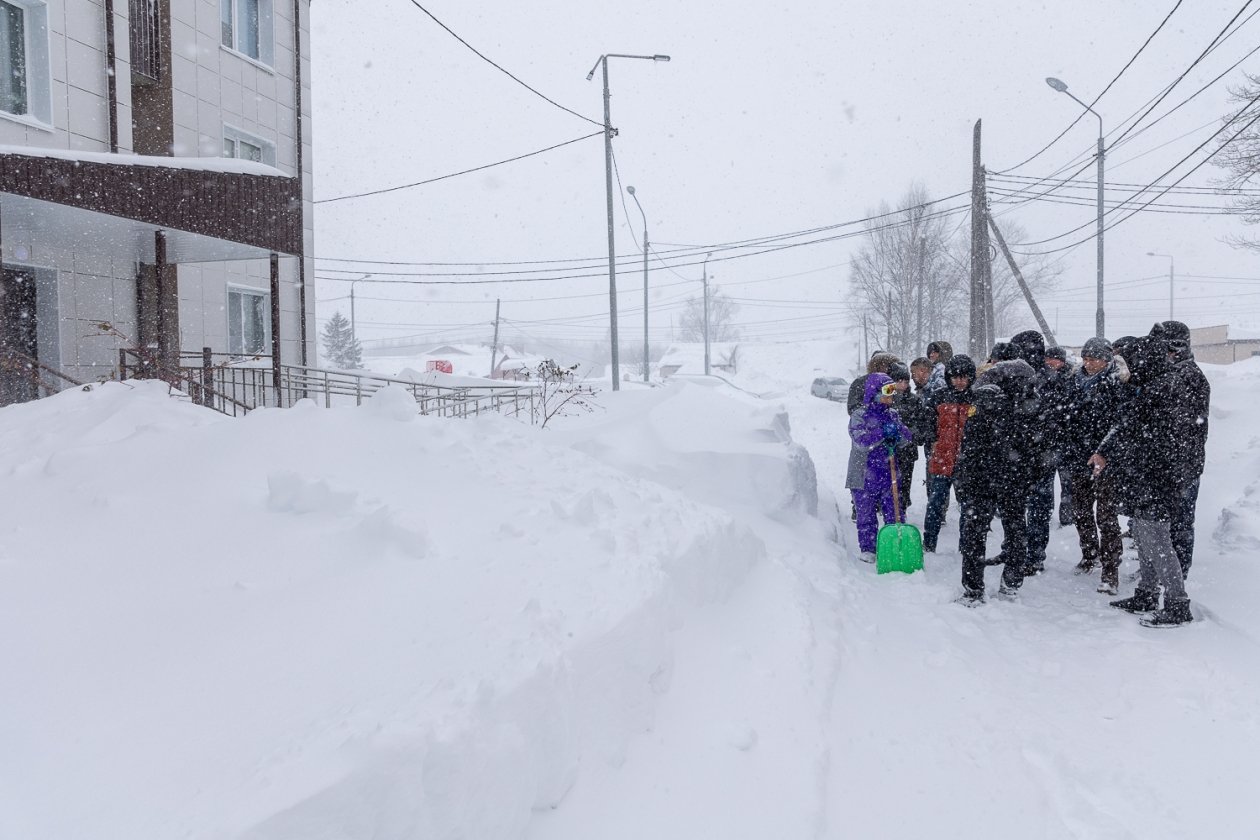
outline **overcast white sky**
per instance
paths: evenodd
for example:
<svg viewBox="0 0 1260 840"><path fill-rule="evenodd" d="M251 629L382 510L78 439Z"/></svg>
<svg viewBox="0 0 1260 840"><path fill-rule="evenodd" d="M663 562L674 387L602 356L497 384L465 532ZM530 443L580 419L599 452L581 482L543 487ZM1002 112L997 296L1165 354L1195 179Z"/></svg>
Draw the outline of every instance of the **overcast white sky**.
<svg viewBox="0 0 1260 840"><path fill-rule="evenodd" d="M1079 106L1046 86L1044 76L1059 76L1087 102L1113 77L1173 5L1175 0L1033 2L893 0L883 3L788 0L773 3L571 0L537 3L422 0L427 9L488 56L564 106L602 122L601 77L584 78L602 52L666 53L672 62L610 61L617 157L623 182L637 187L654 241L708 245L857 219L919 180L937 197L969 188L972 124L984 119L984 159L990 170L1009 168L1040 148L1078 114ZM316 199L433 178L569 140L600 129L539 99L467 50L407 0L321 0L313 4ZM329 280L337 258L434 262L599 259L607 254L603 143L597 136L546 155L414 189L316 207L317 293L321 319L347 306L348 283ZM1235 217L1146 213L1107 233L1108 334L1140 332L1167 315L1167 260L1145 256L1151 249L1176 256L1178 316L1193 326L1223 323L1252 328L1260 323L1260 256L1229 247L1223 238L1246 231ZM377 274L357 287L360 337L477 333L492 319L496 296L519 335L601 338L607 326L607 278L494 285L417 285L421 277ZM847 261L859 243L851 239L710 264L710 274L726 293L751 300L739 312L748 333L767 340L846 336ZM1186 0L1165 28L1097 107L1110 130L1186 69L1243 3ZM1109 153L1108 181L1148 183L1210 135L1230 108L1225 84L1260 66L1254 58L1158 125ZM1095 253L1092 241L1066 255L1063 291L1040 302L1066 344L1093 334ZM1260 20L1253 20L1201 63L1152 116L1180 101L1252 49L1260 36ZM653 320L667 325L683 297L698 288L699 266L666 270L653 262ZM1038 240L1093 220L1094 208L1040 203L1011 214ZM1097 122L1089 116L1055 146L1016 174L1044 175L1094 148ZM631 266L619 272L624 331L641 331L642 272ZM618 200L618 254L633 255L642 232L638 211L629 202L630 227ZM364 265L364 271L440 271L432 267ZM1209 165L1184 183L1206 185L1221 172Z"/></svg>

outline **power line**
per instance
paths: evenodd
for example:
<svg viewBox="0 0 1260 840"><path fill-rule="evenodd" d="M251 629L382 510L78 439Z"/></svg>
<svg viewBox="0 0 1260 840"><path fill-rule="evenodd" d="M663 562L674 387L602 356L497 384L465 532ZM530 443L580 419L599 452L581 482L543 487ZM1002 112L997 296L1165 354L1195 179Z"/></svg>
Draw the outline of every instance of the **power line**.
<svg viewBox="0 0 1260 840"><path fill-rule="evenodd" d="M435 16L416 0L411 0L412 4L416 7L462 44L479 57L503 73L523 87L554 106L570 114L600 127L603 134L603 123L596 121L562 105L526 83L474 47Z"/></svg>
<svg viewBox="0 0 1260 840"><path fill-rule="evenodd" d="M1204 51L1200 54L1144 112L1113 142L1113 146L1120 144L1129 133L1166 98L1169 93L1209 54L1213 51L1235 22L1255 0L1246 0L1226 25L1217 35Z"/></svg>
<svg viewBox="0 0 1260 840"><path fill-rule="evenodd" d="M1172 8L1129 60L1090 104L1091 108L1099 101L1124 74L1136 60L1185 0L1178 0ZM1081 112L1063 131L1030 157L1020 163L1001 171L1009 172L1022 167L1038 157L1050 148L1061 139L1083 118L1086 112Z"/></svg>
<svg viewBox="0 0 1260 840"><path fill-rule="evenodd" d="M480 171L521 160L548 152L591 138L602 135L602 130L544 148L510 158L421 181L354 194L343 195L314 201L313 204L323 204L378 195L413 188Z"/></svg>
<svg viewBox="0 0 1260 840"><path fill-rule="evenodd" d="M1105 226L1104 230L1108 230L1132 217L1164 195L1170 188L1174 187L1210 161L1214 156L1227 147L1244 132L1260 120L1260 112L1231 137L1172 184L1146 202L1142 206L1131 211L1126 215ZM1156 180L1160 180L1174 170L1195 153L1200 150L1214 139L1247 110L1260 100L1260 93L1237 114L1227 122L1224 126L1192 151ZM1072 230L1047 240L1027 244L1039 244L1061 238L1087 225L1082 225ZM1057 248L1046 251L1029 253L1025 252L1017 252L1026 256L1050 254L1065 248ZM1091 235L1066 248L1074 247L1095 238L1098 234ZM1140 190L1134 197L1141 194L1147 190Z"/></svg>

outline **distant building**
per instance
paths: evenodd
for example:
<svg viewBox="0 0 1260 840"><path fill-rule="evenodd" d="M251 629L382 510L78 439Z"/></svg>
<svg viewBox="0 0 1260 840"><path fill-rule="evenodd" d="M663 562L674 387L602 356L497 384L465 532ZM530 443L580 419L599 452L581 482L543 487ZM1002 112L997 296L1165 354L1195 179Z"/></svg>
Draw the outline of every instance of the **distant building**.
<svg viewBox="0 0 1260 840"><path fill-rule="evenodd" d="M1191 329L1191 347L1198 362L1217 364L1231 364L1238 361L1260 355L1260 336L1229 339L1229 325L1223 325Z"/></svg>
<svg viewBox="0 0 1260 840"><path fill-rule="evenodd" d="M666 379L674 375L704 375L704 347L703 343L688 342L671 345L659 365L661 379ZM737 373L738 344L731 342L714 343L710 342L710 372L727 373Z"/></svg>

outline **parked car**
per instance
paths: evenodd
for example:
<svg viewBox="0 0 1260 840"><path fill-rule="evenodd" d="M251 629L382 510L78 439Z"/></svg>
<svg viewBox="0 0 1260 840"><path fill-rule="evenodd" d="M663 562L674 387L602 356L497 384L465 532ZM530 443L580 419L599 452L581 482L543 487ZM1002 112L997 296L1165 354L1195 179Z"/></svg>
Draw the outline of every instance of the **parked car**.
<svg viewBox="0 0 1260 840"><path fill-rule="evenodd" d="M812 381L811 392L813 396L840 402L846 402L849 383L846 379L837 377L820 377Z"/></svg>

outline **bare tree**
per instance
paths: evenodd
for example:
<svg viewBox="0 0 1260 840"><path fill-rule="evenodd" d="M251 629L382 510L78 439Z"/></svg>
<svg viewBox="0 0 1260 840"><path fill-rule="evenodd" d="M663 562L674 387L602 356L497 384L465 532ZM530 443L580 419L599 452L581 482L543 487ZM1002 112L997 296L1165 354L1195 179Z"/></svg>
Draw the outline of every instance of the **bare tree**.
<svg viewBox="0 0 1260 840"><path fill-rule="evenodd" d="M851 264L854 315L875 332L870 343L906 358L921 354L929 341L954 338L962 334L967 310L967 282L965 265L950 253L951 219L940 214L922 185L915 184L898 200L895 212L884 202L874 214L880 216L868 223L864 242Z"/></svg>
<svg viewBox="0 0 1260 840"><path fill-rule="evenodd" d="M1244 222L1249 225L1260 224L1260 193L1255 192L1255 181L1260 178L1260 122L1248 126L1251 120L1260 115L1260 75L1245 73L1245 83L1230 91L1232 101L1241 105L1241 109L1225 118L1226 129L1223 134L1223 145L1214 158L1214 163L1228 173L1218 184L1232 199ZM1239 236L1229 239L1234 245L1260 251L1260 241L1253 237ZM1236 139L1228 140L1241 130ZM1242 192L1250 187L1252 192Z"/></svg>
<svg viewBox="0 0 1260 840"><path fill-rule="evenodd" d="M714 286L709 291L709 342L724 342L737 340L739 336L737 328L733 325L734 317L740 308L730 298L724 295ZM678 337L681 341L699 342L704 340L704 308L702 295L686 299L679 324Z"/></svg>

